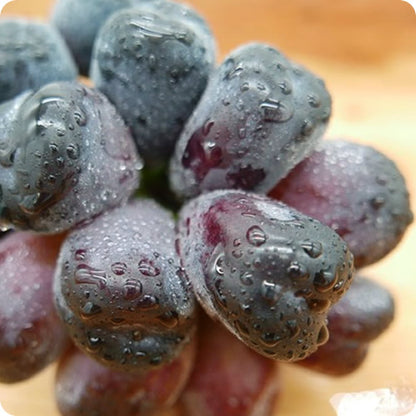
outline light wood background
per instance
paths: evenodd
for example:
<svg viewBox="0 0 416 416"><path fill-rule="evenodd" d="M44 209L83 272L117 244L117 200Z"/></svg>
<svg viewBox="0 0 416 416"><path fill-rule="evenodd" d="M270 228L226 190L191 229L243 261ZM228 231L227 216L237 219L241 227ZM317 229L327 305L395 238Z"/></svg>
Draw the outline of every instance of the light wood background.
<svg viewBox="0 0 416 416"><path fill-rule="evenodd" d="M409 3L398 0L188 0L209 21L217 38L220 59L233 48L249 40L265 41L279 47L285 53L311 69L325 79L334 101L333 117L328 132L329 136L342 137L372 145L386 154L397 163L406 177L412 197L412 206L416 208L416 15ZM376 278L392 290L397 301L397 316L393 325L371 348L369 357L361 369L351 376L335 379L314 374L292 365L281 365L283 391L275 416L335 416L328 399L335 393L397 386L404 383L416 388L416 267L415 263L416 228L413 224L398 248L384 260L366 271L367 275ZM0 401L6 410L14 416L58 416L53 399L53 366L30 381L12 386L0 386ZM46 18L53 2L49 0L15 0L4 7L4 14L21 14Z"/></svg>

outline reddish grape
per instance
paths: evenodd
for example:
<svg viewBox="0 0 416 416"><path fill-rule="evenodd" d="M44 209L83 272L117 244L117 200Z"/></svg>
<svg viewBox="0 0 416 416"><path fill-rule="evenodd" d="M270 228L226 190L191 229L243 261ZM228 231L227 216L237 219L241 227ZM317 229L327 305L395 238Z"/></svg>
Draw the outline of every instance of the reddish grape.
<svg viewBox="0 0 416 416"><path fill-rule="evenodd" d="M64 416L142 416L159 415L161 410L169 408L174 405L183 389L191 371L194 357L194 341L185 347L177 358L170 363L155 369L146 371L140 374L135 374L117 371L101 364L86 355L78 349L74 348L66 354L60 362L57 370L55 388L55 396L60 413Z"/></svg>
<svg viewBox="0 0 416 416"><path fill-rule="evenodd" d="M188 383L181 398L183 409L183 416L269 416L273 410L280 389L279 376L275 362L268 359L256 353L242 343L221 325L204 316L200 323L199 330L198 346L195 364Z"/></svg>
<svg viewBox="0 0 416 416"><path fill-rule="evenodd" d="M67 342L66 331L55 311L52 292L52 284L55 265L62 236L50 237L21 232L13 232L1 239L0 244L0 284L2 288L0 292L0 381L7 383L22 381L36 374L57 358L63 350Z"/></svg>
<svg viewBox="0 0 416 416"><path fill-rule="evenodd" d="M280 182L269 194L273 198L279 200L320 221L334 229L347 243L354 256L356 267L362 267L377 261L387 254L397 245L413 218L409 204L409 194L403 177L394 163L378 151L368 146L337 140L339 141L323 141L318 149L308 158L295 167L285 179Z"/></svg>
<svg viewBox="0 0 416 416"><path fill-rule="evenodd" d="M328 314L328 327L330 335L328 342L319 348L315 353L298 363L313 370L333 375L344 375L350 373L360 366L366 357L370 342L382 334L390 325L394 317L394 299L388 290L376 282L361 276L356 276L349 290L343 298L331 308Z"/></svg>

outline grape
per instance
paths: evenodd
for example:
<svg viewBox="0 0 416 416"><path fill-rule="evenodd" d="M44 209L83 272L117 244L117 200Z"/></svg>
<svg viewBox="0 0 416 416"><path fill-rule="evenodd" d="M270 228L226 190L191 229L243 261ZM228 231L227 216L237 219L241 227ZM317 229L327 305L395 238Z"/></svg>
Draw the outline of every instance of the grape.
<svg viewBox="0 0 416 416"><path fill-rule="evenodd" d="M77 83L60 82L46 85L36 92L27 93L1 106L0 121L0 224L4 229L13 226L20 229L30 229L46 233L57 233L68 229L110 208L125 202L138 186L140 159L136 152L134 142L124 123L113 107L102 94Z"/></svg>
<svg viewBox="0 0 416 416"><path fill-rule="evenodd" d="M141 371L171 361L190 340L195 326L195 300L188 281L180 265L175 249L174 222L170 214L151 200L137 200L129 205L107 212L84 227L72 231L62 246L55 277L55 296L60 315L66 323L70 334L77 345L92 357L104 364L120 370Z"/></svg>
<svg viewBox="0 0 416 416"><path fill-rule="evenodd" d="M105 366L90 358L75 347L60 361L57 371L55 389L55 395L60 413L65 416L141 416L160 415L160 411L173 406L182 391L191 371L194 355L194 341L185 347L178 357L170 363L140 374L134 374L116 371Z"/></svg>
<svg viewBox="0 0 416 416"><path fill-rule="evenodd" d="M280 388L279 377L275 363L249 349L221 325L204 316L199 324L198 346L195 364L188 383L181 397L181 403L184 410L181 416L266 416L270 415L275 404Z"/></svg>
<svg viewBox="0 0 416 416"><path fill-rule="evenodd" d="M323 82L305 69L292 63L277 50L265 44L251 43L234 50L212 76L208 86L179 139L171 163L171 186L180 197L189 198L207 190L236 188L264 193L268 191L296 164L310 153L325 130L331 111L331 100Z"/></svg>
<svg viewBox="0 0 416 416"><path fill-rule="evenodd" d="M147 163L156 164L165 161L170 157L176 140L184 124L200 97L206 85L208 77L214 62L214 45L210 31L205 22L191 9L183 5L167 1L155 1L130 9L121 10L111 15L98 34L94 47L90 75L97 88L109 97L132 130L140 153Z"/></svg>
<svg viewBox="0 0 416 416"><path fill-rule="evenodd" d="M52 283L55 264L62 236L38 236L23 232L12 232L0 240L0 319L0 383L12 383L26 380L39 372L59 356L67 344L67 338L65 329L55 311L52 293Z"/></svg>
<svg viewBox="0 0 416 416"><path fill-rule="evenodd" d="M58 31L49 24L23 19L14 18L0 19L0 102L6 101L29 89L37 89L46 84L55 81L68 81L75 80L77 76L77 69L70 53L64 41Z"/></svg>
<svg viewBox="0 0 416 416"><path fill-rule="evenodd" d="M318 149L308 158L295 167L286 178L279 183L269 194L273 198L279 200L320 221L334 229L347 243L354 256L356 268L363 267L379 260L391 251L400 241L406 229L413 219L409 204L409 196L404 179L393 161L371 147L340 140L323 141Z"/></svg>
<svg viewBox="0 0 416 416"><path fill-rule="evenodd" d="M327 341L326 314L331 305L338 300L351 283L353 259L344 242L331 229L285 205L263 196L240 191L222 190L205 194L187 203L180 212L179 231L179 252L186 271L202 306L211 315L219 319L241 340L261 354L271 358L290 361L300 359L316 350L317 346Z"/></svg>
<svg viewBox="0 0 416 416"><path fill-rule="evenodd" d="M349 290L343 298L331 308L328 314L328 327L330 335L328 342L304 360L297 363L313 370L336 376L348 374L357 369L363 362L368 352L369 344L383 333L390 325L394 317L394 300L389 291L378 283L362 276L356 276L353 281Z"/></svg>
<svg viewBox="0 0 416 416"><path fill-rule="evenodd" d="M98 31L108 18L116 11L138 4L138 5L150 0L58 0L55 4L52 13L51 20L61 33L65 39L79 67L80 71L83 75L88 75L93 45Z"/></svg>

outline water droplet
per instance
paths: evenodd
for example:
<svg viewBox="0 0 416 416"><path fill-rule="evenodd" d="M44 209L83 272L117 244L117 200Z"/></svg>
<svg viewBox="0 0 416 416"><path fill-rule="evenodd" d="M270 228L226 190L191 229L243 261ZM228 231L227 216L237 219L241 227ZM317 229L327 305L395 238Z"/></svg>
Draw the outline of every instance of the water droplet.
<svg viewBox="0 0 416 416"><path fill-rule="evenodd" d="M266 332L262 334L260 338L262 344L267 347L271 348L276 346L281 340L281 336L278 334L276 333Z"/></svg>
<svg viewBox="0 0 416 416"><path fill-rule="evenodd" d="M85 126L87 122L87 118L84 112L79 109L77 109L74 113L74 119L78 126Z"/></svg>
<svg viewBox="0 0 416 416"><path fill-rule="evenodd" d="M328 270L320 270L319 272L315 273L313 283L314 286L317 291L323 293L328 291L332 289L337 282L338 278L338 276L334 273L333 273Z"/></svg>
<svg viewBox="0 0 416 416"><path fill-rule="evenodd" d="M102 311L101 307L91 302L87 302L83 307L81 311L83 318L87 318L87 319L102 312Z"/></svg>
<svg viewBox="0 0 416 416"><path fill-rule="evenodd" d="M328 341L329 337L329 333L328 329L326 325L323 325L320 330L317 339L317 346L325 344Z"/></svg>
<svg viewBox="0 0 416 416"><path fill-rule="evenodd" d="M224 266L225 258L223 254L219 255L215 262L215 267L214 265L215 271L218 275L223 276L224 274Z"/></svg>
<svg viewBox="0 0 416 416"><path fill-rule="evenodd" d="M384 196L382 195L378 195L376 196L370 200L370 202L371 206L375 209L379 209L380 208L384 205L386 201Z"/></svg>
<svg viewBox="0 0 416 416"><path fill-rule="evenodd" d="M245 139L247 131L246 132L246 128L240 128L238 133L239 137L241 140Z"/></svg>
<svg viewBox="0 0 416 416"><path fill-rule="evenodd" d="M142 293L142 285L140 281L133 279L129 279L124 283L123 288L123 295L124 299L129 300L133 300L139 297Z"/></svg>
<svg viewBox="0 0 416 416"><path fill-rule="evenodd" d="M74 255L75 259L75 260L80 261L84 261L86 257L87 251L88 250L83 249L79 249L77 250L76 250Z"/></svg>
<svg viewBox="0 0 416 416"><path fill-rule="evenodd" d="M310 120L304 120L301 129L301 135L302 137L306 137L311 135L314 129L314 123Z"/></svg>
<svg viewBox="0 0 416 416"><path fill-rule="evenodd" d="M279 83L279 87L282 93L286 95L290 95L292 92L292 88L291 84L287 81L286 80Z"/></svg>
<svg viewBox="0 0 416 416"><path fill-rule="evenodd" d="M202 132L204 136L208 136L211 130L214 125L214 121L208 119L204 124L202 128Z"/></svg>
<svg viewBox="0 0 416 416"><path fill-rule="evenodd" d="M137 306L139 308L148 310L155 309L159 307L159 301L157 297L150 295L145 295L138 301Z"/></svg>
<svg viewBox="0 0 416 416"><path fill-rule="evenodd" d="M136 330L132 332L132 339L135 341L140 341L142 339L142 335L141 331L137 330Z"/></svg>
<svg viewBox="0 0 416 416"><path fill-rule="evenodd" d="M321 103L319 97L314 94L309 94L307 97L308 103L311 107L316 108L320 107Z"/></svg>
<svg viewBox="0 0 416 416"><path fill-rule="evenodd" d="M294 279L298 279L305 280L309 278L309 274L307 270L306 266L296 261L292 261L294 262L291 262L287 270L289 276Z"/></svg>
<svg viewBox="0 0 416 416"><path fill-rule="evenodd" d="M79 155L79 148L77 144L69 144L66 149L67 154L69 158L74 160L78 159Z"/></svg>
<svg viewBox="0 0 416 416"><path fill-rule="evenodd" d="M238 259L242 257L243 256L243 252L242 249L235 249L234 251L233 249L231 254L232 254L234 258Z"/></svg>
<svg viewBox="0 0 416 416"><path fill-rule="evenodd" d="M95 350L100 347L103 342L103 341L99 336L93 335L88 334L88 346L87 348L94 351Z"/></svg>
<svg viewBox="0 0 416 416"><path fill-rule="evenodd" d="M149 67L151 70L154 70L156 67L157 60L154 54L150 54L148 57L148 61Z"/></svg>
<svg viewBox="0 0 416 416"><path fill-rule="evenodd" d="M264 299L273 304L277 302L280 296L281 290L280 286L272 282L270 282L266 280L265 279L262 283L261 288L261 295Z"/></svg>
<svg viewBox="0 0 416 416"><path fill-rule="evenodd" d="M114 274L118 276L124 275L125 274L127 270L127 266L125 263L121 262L116 262L111 265L111 269Z"/></svg>
<svg viewBox="0 0 416 416"><path fill-rule="evenodd" d="M143 259L139 262L138 267L139 271L144 275L150 277L154 277L159 275L160 273L160 269L154 265L153 261L147 259Z"/></svg>
<svg viewBox="0 0 416 416"><path fill-rule="evenodd" d="M243 92L248 91L250 88L250 84L248 82L244 82L240 87L240 91Z"/></svg>
<svg viewBox="0 0 416 416"><path fill-rule="evenodd" d="M240 63L239 65L238 65L230 70L231 71L227 72L224 78L224 79L229 80L239 76L242 73L243 69L243 68Z"/></svg>
<svg viewBox="0 0 416 416"><path fill-rule="evenodd" d="M246 272L240 275L240 280L243 285L248 286L252 285L253 283L253 277L254 277L252 273L250 272Z"/></svg>
<svg viewBox="0 0 416 416"><path fill-rule="evenodd" d="M260 110L261 110L263 114L263 118L265 121L280 122L284 122L290 119L293 114L293 110L281 101L270 98L263 102L260 106Z"/></svg>
<svg viewBox="0 0 416 416"><path fill-rule="evenodd" d="M312 258L317 258L322 255L323 251L323 248L321 243L317 241L305 241L300 244L303 249L308 256Z"/></svg>
<svg viewBox="0 0 416 416"><path fill-rule="evenodd" d="M51 153L57 153L59 149L57 145L58 144L52 143L49 144L49 149ZM38 155L37 157L39 157Z"/></svg>
<svg viewBox="0 0 416 416"><path fill-rule="evenodd" d="M96 285L100 290L104 289L107 285L107 278L106 273L102 270L91 267L85 264L79 264L75 272L75 282L79 284L92 284Z"/></svg>
<svg viewBox="0 0 416 416"><path fill-rule="evenodd" d="M296 336L300 333L300 329L298 325L296 320L293 319L291 320L286 321L286 327L288 330L290 334L291 339L292 338Z"/></svg>
<svg viewBox="0 0 416 416"><path fill-rule="evenodd" d="M252 226L247 230L246 235L247 241L251 244L257 247L262 245L266 242L267 238L267 236L263 230L258 226Z"/></svg>

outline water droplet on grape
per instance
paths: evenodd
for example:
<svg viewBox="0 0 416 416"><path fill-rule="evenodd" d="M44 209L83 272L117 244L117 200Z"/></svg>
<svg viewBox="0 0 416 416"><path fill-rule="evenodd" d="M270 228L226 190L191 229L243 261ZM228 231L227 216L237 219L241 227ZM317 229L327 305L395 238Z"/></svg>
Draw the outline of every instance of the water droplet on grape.
<svg viewBox="0 0 416 416"><path fill-rule="evenodd" d="M133 300L139 297L142 293L142 285L140 281L133 279L129 279L124 283L123 288L123 295L124 299L129 300Z"/></svg>
<svg viewBox="0 0 416 416"><path fill-rule="evenodd" d="M250 272L245 272L240 276L240 280L243 285L248 286L252 285L254 281L253 280L253 274Z"/></svg>
<svg viewBox="0 0 416 416"><path fill-rule="evenodd" d="M329 338L329 333L328 329L326 325L323 325L320 330L318 336L317 341L317 346L325 344L328 340Z"/></svg>
<svg viewBox="0 0 416 416"><path fill-rule="evenodd" d="M125 263L121 262L116 262L111 265L111 269L114 274L118 276L124 275L125 274L127 270L127 266Z"/></svg>
<svg viewBox="0 0 416 416"><path fill-rule="evenodd" d="M265 279L262 283L261 288L261 294L264 299L273 304L277 302L279 298L281 293L280 286L272 282L270 282L266 280Z"/></svg>
<svg viewBox="0 0 416 416"><path fill-rule="evenodd" d="M322 255L323 251L323 248L321 243L317 241L305 241L301 243L301 246L305 252L309 257L313 258L317 258Z"/></svg>
<svg viewBox="0 0 416 416"><path fill-rule="evenodd" d="M260 109L263 114L263 119L266 121L279 122L284 122L290 119L293 114L293 110L281 101L272 99L273 98L269 98L260 105Z"/></svg>
<svg viewBox="0 0 416 416"><path fill-rule="evenodd" d="M154 263L150 260L146 259L142 259L139 263L138 266L138 270L144 275L150 277L155 277L159 275L160 273L160 269L154 265Z"/></svg>
<svg viewBox="0 0 416 416"><path fill-rule="evenodd" d="M253 245L257 247L261 246L265 243L267 239L267 235L265 233L260 227L255 225L249 228L246 233L246 237L248 242Z"/></svg>

